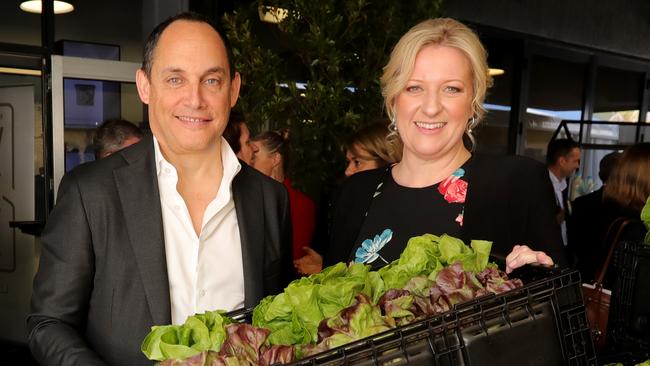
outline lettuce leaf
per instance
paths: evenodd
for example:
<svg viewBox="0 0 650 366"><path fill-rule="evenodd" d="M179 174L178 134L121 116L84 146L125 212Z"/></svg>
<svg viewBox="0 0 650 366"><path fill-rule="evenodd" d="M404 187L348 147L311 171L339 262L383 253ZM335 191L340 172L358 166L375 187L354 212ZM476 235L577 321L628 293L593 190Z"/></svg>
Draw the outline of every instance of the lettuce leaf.
<svg viewBox="0 0 650 366"><path fill-rule="evenodd" d="M153 326L151 331L146 337L141 346L141 350L149 360L161 361L171 359L179 360L186 359L206 351L219 351L226 338L225 325L232 323L232 319L224 315L222 311L207 311L209 312L188 317L185 323L181 325Z"/></svg>
<svg viewBox="0 0 650 366"><path fill-rule="evenodd" d="M647 201L643 208L641 212L640 217L644 224L647 230L644 242L646 245L650 245L650 197L648 197Z"/></svg>

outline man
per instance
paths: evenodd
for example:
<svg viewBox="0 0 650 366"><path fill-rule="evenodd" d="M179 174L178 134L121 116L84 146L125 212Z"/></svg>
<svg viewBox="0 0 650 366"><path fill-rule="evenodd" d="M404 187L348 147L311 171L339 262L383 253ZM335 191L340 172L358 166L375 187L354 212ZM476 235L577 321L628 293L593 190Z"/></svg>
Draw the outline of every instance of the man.
<svg viewBox="0 0 650 366"><path fill-rule="evenodd" d="M583 281L587 282L595 280L596 271L603 264L599 262L604 256L607 249L604 243L604 237L611 220L611 214L607 214L608 208L603 202L603 191L609 177L617 163L621 153L617 152L611 152L600 159L598 175L603 184L598 190L577 198L573 201L568 236L570 246L575 249L577 267L580 271Z"/></svg>
<svg viewBox="0 0 650 366"><path fill-rule="evenodd" d="M110 156L72 171L62 181L57 205L52 212L42 236L42 251L39 271L35 279L31 314L28 318L29 342L33 355L43 365L152 365L140 351L140 344L153 324L184 323L187 315L208 310L253 307L265 295L280 292L290 275L291 232L287 194L284 188L238 160L222 136L230 111L238 99L240 77L233 69L224 38L207 19L191 12L172 17L155 28L146 43L143 67L137 71L136 80L140 99L149 106L149 121L153 136Z"/></svg>
<svg viewBox="0 0 650 366"><path fill-rule="evenodd" d="M558 209L557 220L561 227L563 245L568 245L567 235L566 218L569 213L569 208L567 202L567 179L579 168L581 151L577 142L570 139L557 139L551 141L548 145L546 159L550 179L554 188Z"/></svg>
<svg viewBox="0 0 650 366"><path fill-rule="evenodd" d="M242 114L235 112L231 112L229 121L224 131L223 136L231 147L239 159L245 162L246 164L251 165L256 149L250 138L250 131Z"/></svg>
<svg viewBox="0 0 650 366"><path fill-rule="evenodd" d="M93 142L95 146L95 159L97 160L108 156L114 153L138 142L142 139L143 135L142 131L135 125L125 120L119 119L112 119L104 122L95 132L95 136Z"/></svg>

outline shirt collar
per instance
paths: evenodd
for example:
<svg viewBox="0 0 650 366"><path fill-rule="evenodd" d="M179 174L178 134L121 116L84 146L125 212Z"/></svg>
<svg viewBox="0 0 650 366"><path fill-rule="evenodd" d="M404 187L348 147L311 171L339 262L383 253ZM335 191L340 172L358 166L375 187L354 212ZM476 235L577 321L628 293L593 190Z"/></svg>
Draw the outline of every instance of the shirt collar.
<svg viewBox="0 0 650 366"><path fill-rule="evenodd" d="M561 179L563 180L558 179L553 172L549 170L549 176L553 185L555 189L560 191L564 190L567 186L567 184L566 179Z"/></svg>
<svg viewBox="0 0 650 366"><path fill-rule="evenodd" d="M233 150L224 138L220 136L221 140L221 154L223 166L223 178L227 181L231 181L234 177L241 169L241 164ZM163 167L168 166L175 169L175 167L165 159L162 153L158 142L155 136L153 136L153 140L157 175L162 171Z"/></svg>

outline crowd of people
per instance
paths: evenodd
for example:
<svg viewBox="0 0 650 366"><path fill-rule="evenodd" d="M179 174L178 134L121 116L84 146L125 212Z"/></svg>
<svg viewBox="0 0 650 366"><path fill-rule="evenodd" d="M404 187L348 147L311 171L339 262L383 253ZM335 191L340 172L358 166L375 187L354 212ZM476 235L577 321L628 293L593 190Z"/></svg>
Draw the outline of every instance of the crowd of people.
<svg viewBox="0 0 650 366"><path fill-rule="evenodd" d="M358 131L344 146L347 162L346 179L333 199L328 245L319 252L310 247L314 239L316 209L314 201L291 184L289 168L290 131L264 131L253 136L243 116L230 112L238 100L241 78L235 69L225 35L208 19L193 13L182 13L158 25L146 41L143 64L136 77L139 96L148 107L151 136L138 136L138 142L121 150L113 149L96 162L83 165L63 177L56 205L43 232L40 265L34 284L32 311L28 319L30 347L36 359L44 365L78 364L91 365L149 365L138 345L154 324L182 323L187 316L208 310L253 307L266 295L278 293L294 277L319 271L336 262L359 262L378 267L398 257L410 237L426 233L454 235L464 240L485 239L493 241L492 254L504 260L506 272L529 263L569 265L586 259L578 255L595 243L583 243L571 252L571 220L577 220L579 201L573 219L563 192L567 179L579 165L580 151L576 143L552 142L549 146L549 166L521 156L487 156L475 152L474 130L485 116L484 99L492 81L488 71L486 51L474 31L452 19L432 19L413 26L396 44L381 77L381 90L389 121L372 123ZM603 200L617 206L616 214L635 216L650 192L647 143L630 147L621 154L603 190ZM373 256L362 243L373 240Z"/></svg>

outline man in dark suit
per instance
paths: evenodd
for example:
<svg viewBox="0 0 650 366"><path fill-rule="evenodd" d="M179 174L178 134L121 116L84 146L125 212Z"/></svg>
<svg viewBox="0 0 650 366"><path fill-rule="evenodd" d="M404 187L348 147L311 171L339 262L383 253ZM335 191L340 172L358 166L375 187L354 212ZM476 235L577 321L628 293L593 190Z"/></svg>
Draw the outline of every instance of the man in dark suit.
<svg viewBox="0 0 650 366"><path fill-rule="evenodd" d="M603 201L603 191L611 172L616 165L621 153L617 152L611 152L603 157L600 162L598 175L603 184L598 190L577 198L573 202L568 234L569 244L575 251L577 261L576 266L580 270L583 281L588 282L595 280L596 271L602 266L601 260L605 257L606 249L604 241L606 232L613 214L607 212L608 208Z"/></svg>
<svg viewBox="0 0 650 366"><path fill-rule="evenodd" d="M282 186L238 161L222 135L230 110L238 99L240 76L233 70L225 39L208 20L196 14L186 13L161 23L146 41L143 67L137 73L137 87L142 101L149 106L149 120L153 136L97 162L81 166L66 176L61 183L57 203L43 232L40 267L35 279L31 313L28 319L29 341L33 355L42 365L151 365L140 351L140 344L153 324L184 323L186 316L207 310L253 307L265 295L279 292L291 274L291 232L287 194Z"/></svg>

